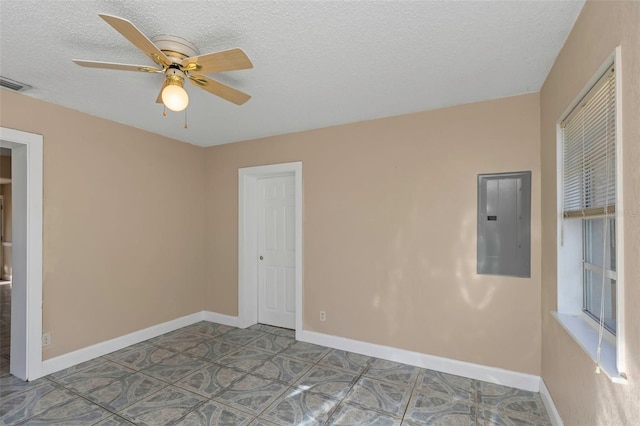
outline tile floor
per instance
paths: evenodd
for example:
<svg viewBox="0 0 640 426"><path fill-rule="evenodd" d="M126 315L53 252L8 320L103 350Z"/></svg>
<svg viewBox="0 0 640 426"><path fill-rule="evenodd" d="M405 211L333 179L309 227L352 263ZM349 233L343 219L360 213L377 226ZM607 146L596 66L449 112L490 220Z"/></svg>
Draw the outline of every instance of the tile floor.
<svg viewBox="0 0 640 426"><path fill-rule="evenodd" d="M538 394L296 341L292 331L258 324L248 329L239 329L208 322L201 322L27 383L5 373L0 373L0 423L4 425L23 424L112 425L278 425L549 425L550 421Z"/></svg>

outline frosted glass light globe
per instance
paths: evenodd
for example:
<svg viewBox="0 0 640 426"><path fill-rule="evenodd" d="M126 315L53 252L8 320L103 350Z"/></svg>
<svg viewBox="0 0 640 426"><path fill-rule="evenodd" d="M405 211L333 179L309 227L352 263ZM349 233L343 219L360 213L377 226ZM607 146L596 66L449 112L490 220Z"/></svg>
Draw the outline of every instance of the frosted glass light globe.
<svg viewBox="0 0 640 426"><path fill-rule="evenodd" d="M187 92L181 87L177 85L172 84L165 87L162 92L162 100L166 107L173 111L179 112L183 110L187 107L189 100Z"/></svg>

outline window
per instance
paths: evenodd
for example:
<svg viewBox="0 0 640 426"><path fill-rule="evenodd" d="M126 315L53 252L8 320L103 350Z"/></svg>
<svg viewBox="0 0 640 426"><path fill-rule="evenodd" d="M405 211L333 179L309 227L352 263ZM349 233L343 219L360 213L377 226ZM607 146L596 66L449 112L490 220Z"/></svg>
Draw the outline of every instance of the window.
<svg viewBox="0 0 640 426"><path fill-rule="evenodd" d="M601 319L605 329L615 335L616 331L616 279L615 218L593 218L582 220L583 236L583 311L600 324Z"/></svg>
<svg viewBox="0 0 640 426"><path fill-rule="evenodd" d="M622 168L620 138L618 131L619 121L617 80L620 74L614 64L619 61L619 48L603 68L558 125L558 312L552 313L563 327L592 358L611 380L617 383L626 383L625 366L624 329L623 242L624 238L622 209L621 184L618 180Z"/></svg>
<svg viewBox="0 0 640 426"><path fill-rule="evenodd" d="M567 220L582 220L582 225L583 311L615 335L616 295L615 211L616 197L616 148L615 73L611 66L562 123L563 154L563 217Z"/></svg>

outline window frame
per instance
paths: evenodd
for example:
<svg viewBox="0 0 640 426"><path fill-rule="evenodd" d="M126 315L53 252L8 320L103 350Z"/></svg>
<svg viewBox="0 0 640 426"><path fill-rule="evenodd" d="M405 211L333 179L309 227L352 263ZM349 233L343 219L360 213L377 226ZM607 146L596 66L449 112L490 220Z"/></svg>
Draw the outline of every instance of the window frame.
<svg viewBox="0 0 640 426"><path fill-rule="evenodd" d="M563 195L563 152L564 148L562 124L610 67L614 67L615 83L615 115L616 195L615 216L616 276L616 334L614 335L604 328L600 361L600 368L613 383L626 383L625 336L624 259L624 227L623 180L623 171L622 156L623 150L622 97L621 49L619 45L597 71L556 122L557 196L557 311L551 312L553 316L565 330L588 355L595 361L597 357L598 335L599 323L583 311L584 284L583 243L582 221L565 221Z"/></svg>

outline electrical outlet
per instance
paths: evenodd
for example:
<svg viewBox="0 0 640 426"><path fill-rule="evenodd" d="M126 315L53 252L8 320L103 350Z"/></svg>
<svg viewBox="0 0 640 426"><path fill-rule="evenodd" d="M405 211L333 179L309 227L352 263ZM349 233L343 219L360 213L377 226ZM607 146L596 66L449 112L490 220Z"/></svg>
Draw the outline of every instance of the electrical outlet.
<svg viewBox="0 0 640 426"><path fill-rule="evenodd" d="M45 347L50 346L52 342L51 339L51 333L49 332L44 332L42 335L42 346Z"/></svg>
<svg viewBox="0 0 640 426"><path fill-rule="evenodd" d="M326 312L324 311L320 311L320 321L326 321Z"/></svg>

